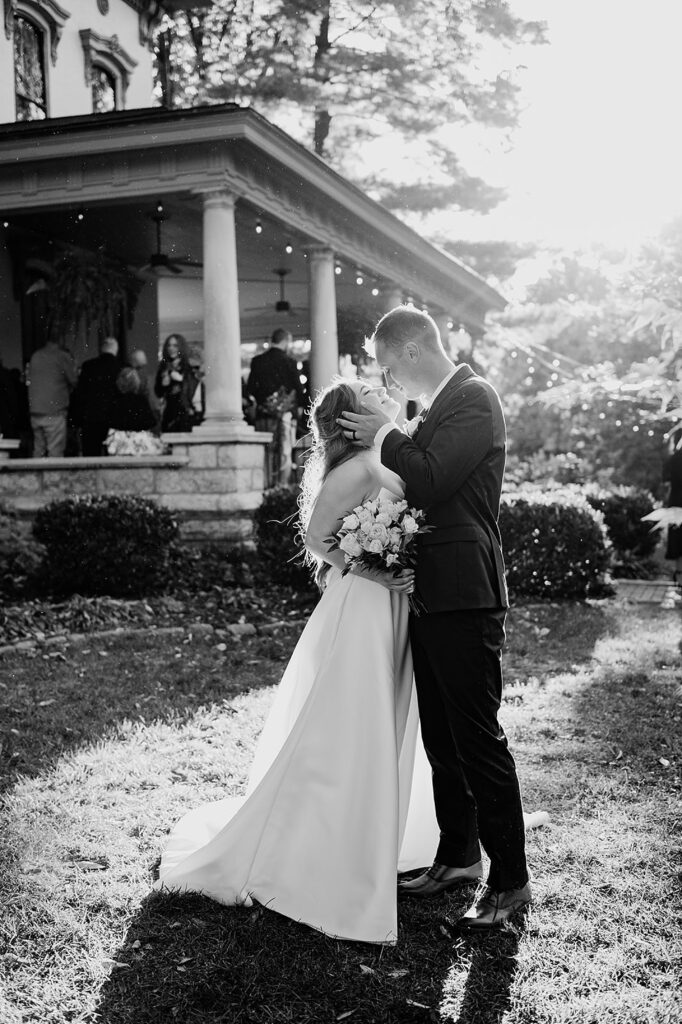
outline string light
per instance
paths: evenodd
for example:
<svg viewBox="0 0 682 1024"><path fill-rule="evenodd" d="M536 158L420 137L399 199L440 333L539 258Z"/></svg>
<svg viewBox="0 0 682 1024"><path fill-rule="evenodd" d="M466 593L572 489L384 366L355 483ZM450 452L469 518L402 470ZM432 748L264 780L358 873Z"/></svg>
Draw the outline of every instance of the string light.
<svg viewBox="0 0 682 1024"><path fill-rule="evenodd" d="M82 223L84 219L85 215L84 210L81 206L77 212L76 216L76 220L80 223Z"/></svg>
<svg viewBox="0 0 682 1024"><path fill-rule="evenodd" d="M373 287L371 291L371 294L374 296L378 296L379 294L379 290L377 287Z"/></svg>
<svg viewBox="0 0 682 1024"><path fill-rule="evenodd" d="M285 246L285 252L290 255L293 251L293 247L291 243L289 242L288 242Z"/></svg>
<svg viewBox="0 0 682 1024"><path fill-rule="evenodd" d="M336 275L340 275L342 273L342 269L341 265L337 263L335 266L335 273Z"/></svg>
<svg viewBox="0 0 682 1024"><path fill-rule="evenodd" d="M257 234L261 234L263 230L263 228L262 224L260 220L257 220L255 226L255 231Z"/></svg>
<svg viewBox="0 0 682 1024"><path fill-rule="evenodd" d="M452 320L448 320L447 322L447 326L448 330L452 330L454 327L454 323Z"/></svg>
<svg viewBox="0 0 682 1024"><path fill-rule="evenodd" d="M359 272L356 277L356 283L359 287L360 286L364 283L364 278Z"/></svg>
<svg viewBox="0 0 682 1024"><path fill-rule="evenodd" d="M9 221L7 220L3 220L3 228L5 228L5 229L9 227Z"/></svg>
<svg viewBox="0 0 682 1024"><path fill-rule="evenodd" d="M163 213L164 207L163 208L163 203L160 199L158 200L157 201L156 208L156 212L160 214Z"/></svg>

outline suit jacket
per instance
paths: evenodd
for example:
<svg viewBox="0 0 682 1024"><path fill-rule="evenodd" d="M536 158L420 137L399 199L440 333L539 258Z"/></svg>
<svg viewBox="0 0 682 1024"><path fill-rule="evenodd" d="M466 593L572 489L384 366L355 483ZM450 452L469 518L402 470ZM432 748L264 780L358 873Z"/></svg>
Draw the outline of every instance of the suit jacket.
<svg viewBox="0 0 682 1024"><path fill-rule="evenodd" d="M501 489L506 455L506 432L503 413L498 395L489 383L474 373L468 365L462 364L430 408L423 423L413 438L394 430L388 433L381 447L381 461L405 480L407 502L426 511L426 522L433 531L417 539L418 551L415 582L415 590L428 612L484 608L506 608L508 601L498 521Z"/></svg>
<svg viewBox="0 0 682 1024"><path fill-rule="evenodd" d="M278 391L280 387L285 387L287 391L296 391L298 405L302 403L303 397L301 384L295 361L283 351L274 346L252 359L247 386L247 391L255 398L258 405L262 405L269 396Z"/></svg>
<svg viewBox="0 0 682 1024"><path fill-rule="evenodd" d="M117 394L116 381L120 367L117 357L109 353L102 353L98 356L83 363L72 399L71 414L75 423L79 425L108 425L112 406Z"/></svg>

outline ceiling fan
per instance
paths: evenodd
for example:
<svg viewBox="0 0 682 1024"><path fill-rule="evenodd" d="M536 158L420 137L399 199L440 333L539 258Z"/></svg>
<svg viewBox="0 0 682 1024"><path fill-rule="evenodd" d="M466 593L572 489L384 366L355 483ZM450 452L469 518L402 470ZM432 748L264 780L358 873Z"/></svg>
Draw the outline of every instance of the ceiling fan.
<svg viewBox="0 0 682 1024"><path fill-rule="evenodd" d="M285 277L292 272L290 268L281 267L273 269L272 273L276 274L279 278L279 297L274 306L275 311L281 313L295 313L285 296ZM271 307L262 305L254 307L248 307L244 312L251 313L266 313ZM250 279L253 281L262 281L267 284L266 279Z"/></svg>
<svg viewBox="0 0 682 1024"><path fill-rule="evenodd" d="M179 259L173 259L162 250L161 235L161 224L168 219L161 208L149 218L156 223L156 251L150 255L148 262L137 271L141 273L151 273L157 276L163 271L167 271L173 274L182 274L182 267L190 267L199 268L203 267L203 262Z"/></svg>

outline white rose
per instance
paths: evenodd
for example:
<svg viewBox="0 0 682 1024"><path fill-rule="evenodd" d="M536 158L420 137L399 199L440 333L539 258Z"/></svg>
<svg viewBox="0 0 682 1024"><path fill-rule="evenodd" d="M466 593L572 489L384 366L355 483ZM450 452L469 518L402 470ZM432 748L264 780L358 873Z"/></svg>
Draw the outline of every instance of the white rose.
<svg viewBox="0 0 682 1024"><path fill-rule="evenodd" d="M355 513L352 513L343 519L342 525L342 529L347 530L354 530L358 528L360 524L360 521L358 517Z"/></svg>
<svg viewBox="0 0 682 1024"><path fill-rule="evenodd" d="M371 553L380 554L383 550L383 545L381 541L377 539L371 539L366 546L366 550Z"/></svg>
<svg viewBox="0 0 682 1024"><path fill-rule="evenodd" d="M389 530L389 543L394 550L398 550L401 544L402 540L402 532L399 527L394 527Z"/></svg>
<svg viewBox="0 0 682 1024"><path fill-rule="evenodd" d="M393 553L388 553L386 556L386 562L387 566L393 565L398 559L398 555Z"/></svg>
<svg viewBox="0 0 682 1024"><path fill-rule="evenodd" d="M402 526L404 533L409 534L413 534L417 532L419 528L418 524L412 516L408 514L403 518Z"/></svg>
<svg viewBox="0 0 682 1024"><path fill-rule="evenodd" d="M379 524L388 525L391 521L391 515L389 511L380 511L375 518L375 522Z"/></svg>
<svg viewBox="0 0 682 1024"><path fill-rule="evenodd" d="M358 541L355 536L348 534L342 537L339 543L340 549L352 557L357 557L363 550L361 545Z"/></svg>
<svg viewBox="0 0 682 1024"><path fill-rule="evenodd" d="M368 531L369 538L373 540L379 540L383 545L387 544L389 537L386 527L380 523L374 523Z"/></svg>

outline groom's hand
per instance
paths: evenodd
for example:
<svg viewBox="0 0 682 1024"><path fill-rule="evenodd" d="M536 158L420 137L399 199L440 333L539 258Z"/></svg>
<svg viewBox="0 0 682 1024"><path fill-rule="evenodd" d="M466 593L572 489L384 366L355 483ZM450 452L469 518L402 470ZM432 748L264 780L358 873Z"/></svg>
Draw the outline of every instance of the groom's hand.
<svg viewBox="0 0 682 1024"><path fill-rule="evenodd" d="M353 442L356 446L368 448L373 447L375 437L378 430L383 426L394 421L383 410L379 401L374 395L368 395L359 403L363 411L361 414L346 411L337 421L341 426L347 439Z"/></svg>

